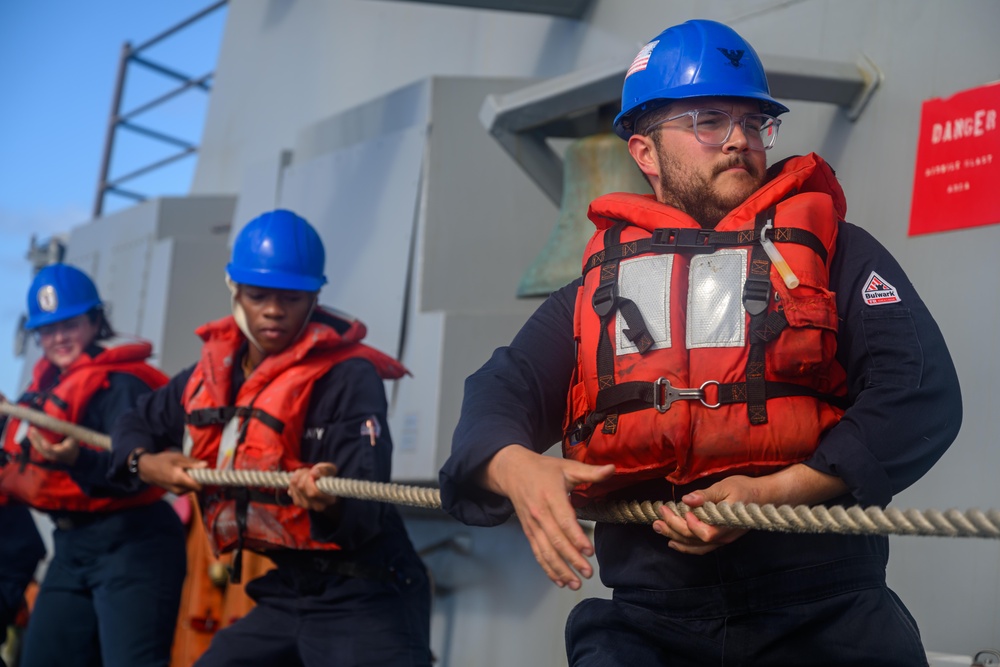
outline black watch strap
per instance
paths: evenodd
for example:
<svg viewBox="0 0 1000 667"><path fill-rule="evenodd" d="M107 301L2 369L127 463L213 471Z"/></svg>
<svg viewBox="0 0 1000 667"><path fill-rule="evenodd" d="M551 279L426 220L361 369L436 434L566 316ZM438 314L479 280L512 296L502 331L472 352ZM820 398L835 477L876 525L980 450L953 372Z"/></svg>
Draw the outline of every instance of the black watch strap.
<svg viewBox="0 0 1000 667"><path fill-rule="evenodd" d="M128 460L128 472L133 475L138 475L139 470L138 465L140 457L148 453L146 450L140 448L132 451L129 455Z"/></svg>

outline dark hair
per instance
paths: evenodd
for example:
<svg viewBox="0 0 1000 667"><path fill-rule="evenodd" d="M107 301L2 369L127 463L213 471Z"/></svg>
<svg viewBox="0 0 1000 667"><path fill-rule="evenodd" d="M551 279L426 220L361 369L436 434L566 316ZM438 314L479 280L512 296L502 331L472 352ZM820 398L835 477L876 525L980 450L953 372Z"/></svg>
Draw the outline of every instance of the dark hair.
<svg viewBox="0 0 1000 667"><path fill-rule="evenodd" d="M668 117L670 108L675 100L655 100L647 105L646 109L633 120L633 134L648 135L650 125L659 120Z"/></svg>
<svg viewBox="0 0 1000 667"><path fill-rule="evenodd" d="M86 313L92 323L97 324L98 330L94 338L94 342L107 340L115 337L116 335L110 323L104 310L103 306L96 306Z"/></svg>

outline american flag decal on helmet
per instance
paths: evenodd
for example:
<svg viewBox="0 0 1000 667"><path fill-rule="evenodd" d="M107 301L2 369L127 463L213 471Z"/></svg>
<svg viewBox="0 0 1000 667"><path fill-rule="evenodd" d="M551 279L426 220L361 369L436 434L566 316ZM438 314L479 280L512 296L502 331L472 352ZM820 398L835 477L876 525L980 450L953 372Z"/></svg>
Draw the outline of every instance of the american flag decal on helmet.
<svg viewBox="0 0 1000 667"><path fill-rule="evenodd" d="M625 79L637 72L645 70L646 68L652 51L658 43L658 40L647 43L640 51L639 51L628 70Z"/></svg>

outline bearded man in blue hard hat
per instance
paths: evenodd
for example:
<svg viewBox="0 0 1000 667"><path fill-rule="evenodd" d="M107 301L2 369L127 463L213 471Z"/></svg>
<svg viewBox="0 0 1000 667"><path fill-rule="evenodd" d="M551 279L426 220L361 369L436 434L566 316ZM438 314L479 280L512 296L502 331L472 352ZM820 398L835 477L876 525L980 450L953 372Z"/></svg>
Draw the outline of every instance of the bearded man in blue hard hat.
<svg viewBox="0 0 1000 667"><path fill-rule="evenodd" d="M653 527L597 523L593 545L577 522L573 506L596 500L680 500L694 508L709 502L883 505L927 471L955 438L962 419L958 379L941 333L898 263L870 234L845 221L846 200L830 166L814 153L766 165L786 107L771 97L762 64L751 45L725 24L696 19L667 29L643 47L627 71L615 127L655 194L612 193L593 200L588 215L597 228L583 255L583 276L547 298L512 342L469 378L451 455L440 473L444 509L471 525L496 525L515 511L540 565L556 585L576 590L594 571L587 558L596 552L603 583L614 589L613 599L585 599L571 614L565 630L569 663L576 666L749 665L927 665L915 622L884 581L889 544L884 536L794 535L716 527L663 507ZM561 439L564 459L541 455Z"/></svg>
<svg viewBox="0 0 1000 667"><path fill-rule="evenodd" d="M317 304L324 282L325 253L318 233L307 221L290 211L277 209L251 220L238 234L226 272L232 295L232 315L197 329L204 343L200 360L127 414L115 429L111 478L126 488L154 484L176 493L198 491L206 528L216 553L233 552L233 572L239 577L241 550L248 549L267 555L278 567L247 584L246 591L257 604L246 617L217 633L197 665L410 665L429 666L429 581L395 508L387 505L330 496L317 489L316 479L334 475L385 482L390 479L392 447L386 421L387 404L382 380L400 378L408 371L394 359L362 343L367 329L360 321ZM287 493L243 488L201 487L186 470L202 468L292 471Z"/></svg>

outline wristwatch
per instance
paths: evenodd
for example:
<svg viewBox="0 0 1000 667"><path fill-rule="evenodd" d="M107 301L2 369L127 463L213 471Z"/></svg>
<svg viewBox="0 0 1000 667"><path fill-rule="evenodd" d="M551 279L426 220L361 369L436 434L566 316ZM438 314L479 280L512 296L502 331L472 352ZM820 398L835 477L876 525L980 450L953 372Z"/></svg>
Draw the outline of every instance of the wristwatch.
<svg viewBox="0 0 1000 667"><path fill-rule="evenodd" d="M138 475L139 471L138 464L141 456L148 453L145 449L137 448L130 453L127 460L128 470L131 475Z"/></svg>

